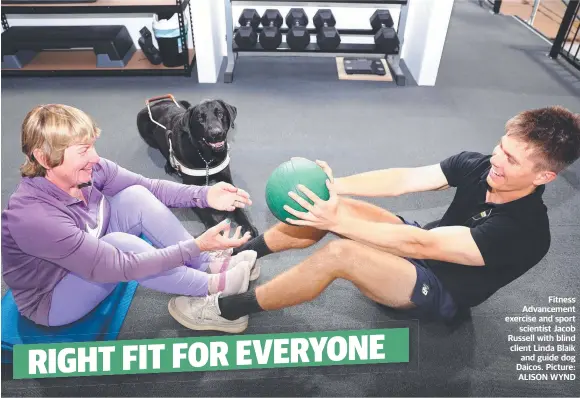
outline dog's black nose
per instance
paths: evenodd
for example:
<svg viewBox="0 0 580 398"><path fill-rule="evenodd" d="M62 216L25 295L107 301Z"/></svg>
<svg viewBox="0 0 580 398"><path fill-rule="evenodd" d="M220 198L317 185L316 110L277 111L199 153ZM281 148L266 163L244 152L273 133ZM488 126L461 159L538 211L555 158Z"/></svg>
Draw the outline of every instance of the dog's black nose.
<svg viewBox="0 0 580 398"><path fill-rule="evenodd" d="M224 138L224 131L221 129L213 129L209 131L209 137L213 140L219 140Z"/></svg>

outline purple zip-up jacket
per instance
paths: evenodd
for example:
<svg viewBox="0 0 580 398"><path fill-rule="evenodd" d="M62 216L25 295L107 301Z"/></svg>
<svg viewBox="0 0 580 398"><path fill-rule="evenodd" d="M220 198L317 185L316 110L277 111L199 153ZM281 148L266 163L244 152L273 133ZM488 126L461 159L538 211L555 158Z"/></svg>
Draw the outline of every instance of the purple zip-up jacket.
<svg viewBox="0 0 580 398"><path fill-rule="evenodd" d="M115 195L127 187L140 185L146 188L168 207L208 207L207 194L209 187L189 186L170 181L149 179L129 171L102 157L100 162L93 167L92 186L83 187L82 191L88 204L71 196L43 177L23 178L9 200L7 207L2 213L2 260L4 281L12 291L20 313L38 324L47 325L53 289L70 271L90 281L107 283L133 280L146 277L174 268L199 256L200 250L193 239L166 248L139 254L124 252L99 239L106 232L110 216L110 209L106 197Z"/></svg>

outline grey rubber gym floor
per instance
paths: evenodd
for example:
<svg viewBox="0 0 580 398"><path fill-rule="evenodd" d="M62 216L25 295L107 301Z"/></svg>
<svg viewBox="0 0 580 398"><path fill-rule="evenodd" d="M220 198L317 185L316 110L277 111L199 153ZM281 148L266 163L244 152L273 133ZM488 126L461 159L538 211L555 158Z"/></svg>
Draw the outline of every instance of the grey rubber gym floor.
<svg viewBox="0 0 580 398"><path fill-rule="evenodd" d="M494 16L473 1L462 0L455 3L436 87L395 87L382 84L337 81L334 58L239 58L234 84L198 85L193 78L29 78L2 79L2 208L18 182L20 124L27 110L38 104L54 102L71 104L93 114L104 131L97 147L101 155L147 177L164 178L163 158L140 141L134 121L146 98L167 93L195 102L211 97L224 99L239 109L231 162L235 183L253 194L252 218L262 232L275 222L266 207L263 192L270 170L293 155L327 160L337 176L380 168L428 165L463 150L489 152L502 134L505 121L522 110L556 104L580 111L580 80L567 66L546 57L550 45L508 16ZM517 355L510 352L506 336L517 329L503 320L507 314L520 314L524 305L545 305L549 295L579 296L580 186L580 164L576 163L549 186L543 198L549 207L553 242L547 257L530 272L472 311L471 319L453 328L406 319L396 320L393 315L362 297L351 284L338 280L314 302L281 311L252 315L247 334L378 328L410 326L412 334L412 363L405 365L385 365L193 373L21 381L4 374L1 394L9 396L464 396L579 396L578 382L517 382ZM139 288L118 339L196 336L201 335L181 327L167 314L168 295ZM442 215L453 196L453 190L372 201L423 224ZM321 245L310 249L269 256L261 260L263 272L258 282L263 283L305 258ZM191 211L181 210L175 212L194 234L202 229Z"/></svg>

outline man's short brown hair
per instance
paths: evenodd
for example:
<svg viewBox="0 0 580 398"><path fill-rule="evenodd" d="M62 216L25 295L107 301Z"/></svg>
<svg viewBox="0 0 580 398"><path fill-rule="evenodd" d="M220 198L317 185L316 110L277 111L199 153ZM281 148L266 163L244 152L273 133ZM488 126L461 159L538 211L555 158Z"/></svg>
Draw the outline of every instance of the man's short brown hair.
<svg viewBox="0 0 580 398"><path fill-rule="evenodd" d="M523 111L506 122L506 134L517 138L532 145L535 153L537 170L548 170L558 173L576 161L580 156L580 114L572 112L561 106L552 106L542 108Z"/></svg>

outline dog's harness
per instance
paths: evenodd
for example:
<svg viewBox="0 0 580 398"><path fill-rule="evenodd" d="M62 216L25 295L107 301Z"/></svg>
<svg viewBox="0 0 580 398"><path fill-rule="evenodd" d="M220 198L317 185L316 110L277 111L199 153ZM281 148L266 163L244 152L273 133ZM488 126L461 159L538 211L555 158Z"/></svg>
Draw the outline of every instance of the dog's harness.
<svg viewBox="0 0 580 398"><path fill-rule="evenodd" d="M145 101L151 121L161 127L166 131L166 137L169 148L169 164L179 173L189 175L189 176L206 177L206 185L209 185L209 176L219 173L229 165L230 161L229 153L226 154L226 157L223 162L211 168L208 166L212 163L211 159L208 163L197 149L198 153L206 165L205 169L201 168L195 169L189 168L182 164L176 157L172 147L172 136L173 132L165 126L161 124L153 119L150 107L150 102L156 101L169 98L181 109L181 105L175 100L174 96L170 94L165 94L167 95L151 98Z"/></svg>

